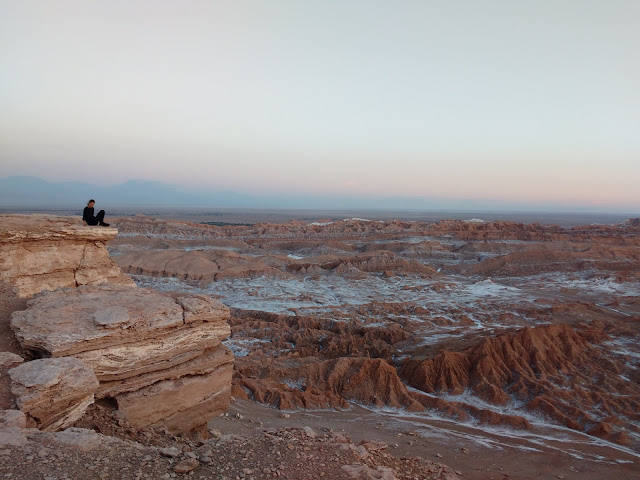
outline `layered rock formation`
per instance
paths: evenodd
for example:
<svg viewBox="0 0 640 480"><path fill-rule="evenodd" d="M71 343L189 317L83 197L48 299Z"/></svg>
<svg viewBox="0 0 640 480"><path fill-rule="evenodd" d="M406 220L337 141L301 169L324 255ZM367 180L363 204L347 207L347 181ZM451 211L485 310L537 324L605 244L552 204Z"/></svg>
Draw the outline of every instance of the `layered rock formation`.
<svg viewBox="0 0 640 480"><path fill-rule="evenodd" d="M295 221L284 224L258 224L251 226L216 226L152 219L138 216L120 221L121 228L128 234L112 243L112 250L119 253L115 261L128 273L152 276L172 277L201 284L217 280L289 273L308 275L332 273L351 278L365 278L368 273L383 273L432 275L437 268L446 273L487 276L523 276L551 272L577 272L592 269L614 272L621 280L632 281L640 278L639 242L633 219L621 225L609 226L589 226L564 229L558 226L509 222L456 221L446 220L434 223L393 221L375 222L352 219L309 224Z"/></svg>
<svg viewBox="0 0 640 480"><path fill-rule="evenodd" d="M56 431L69 427L83 415L86 409L94 400L94 394L98 387L98 381L92 369L82 361L72 357L52 359L40 359L24 363L8 371L12 382L11 391L15 395L17 407L31 419L39 429L47 431Z"/></svg>
<svg viewBox="0 0 640 480"><path fill-rule="evenodd" d="M18 286L20 297L27 297L43 290L53 290L57 288L106 283L132 285L131 279L123 274L110 258L105 243L115 237L118 232L113 228L83 226L79 218L44 215L0 215L0 281L10 282Z"/></svg>
<svg viewBox="0 0 640 480"><path fill-rule="evenodd" d="M507 425L525 429L531 428L530 413L568 427L623 444L632 442L640 397L633 358L609 349L610 335L636 336L637 328L633 318L606 323L607 311L590 304L564 304L551 310L556 317L572 321L570 314L594 319L591 326L559 324L513 330L506 333L471 339L457 349L417 345L414 336L425 325L407 322L381 324L365 320L354 321L343 315L340 320L307 316L270 314L265 312L234 310L231 322L234 333L232 341L242 352L237 360L234 395L253 399L283 409L312 408L347 408L350 402L418 411L428 409L460 421ZM363 316L397 312L388 308L376 314L372 304L360 309ZM415 309L411 311L427 317L428 313Z"/></svg>
<svg viewBox="0 0 640 480"><path fill-rule="evenodd" d="M251 335L268 336L269 342L259 345L250 354L237 359L234 383L234 395L255 400L282 409L348 409L351 402L379 407L389 407L418 412L428 409L435 410L446 416L464 421L472 420L485 424L504 424L519 428L530 428L529 422L521 416L502 413L456 401L449 401L409 389L398 374L393 357L398 344L410 338L410 334L398 325L379 326L314 318L234 310L231 320L235 342L242 344L242 336Z"/></svg>
<svg viewBox="0 0 640 480"><path fill-rule="evenodd" d="M590 246L581 244L577 245L557 246L552 247L546 246L530 248L524 251L506 254L502 256L485 260L476 265L466 268L466 273L487 276L515 276L534 275L549 272L572 272L593 269L623 273L630 271L637 271L640 264L640 249L635 245L623 246L612 246L608 245Z"/></svg>
<svg viewBox="0 0 640 480"><path fill-rule="evenodd" d="M15 408L15 399L11 394L11 380L8 372L13 368L23 363L24 359L18 355L8 352L0 352L0 410L7 409L11 409Z"/></svg>
<svg viewBox="0 0 640 480"><path fill-rule="evenodd" d="M310 268L315 267L314 271L329 270L339 273L343 273L350 269L354 269L364 272L385 272L392 271L398 273L415 273L428 275L435 274L435 269L424 265L416 260L407 260L400 257L394 253L389 251L380 250L356 255L346 255L338 256L334 255L315 258L313 257L304 261L293 262L287 266L288 270L309 272Z"/></svg>
<svg viewBox="0 0 640 480"><path fill-rule="evenodd" d="M291 273L314 274L331 272L347 276L386 272L407 273L415 273L423 275L434 275L436 270L424 265L414 259L406 260L391 252L385 251L366 252L356 255L344 253L340 255L332 254L314 256L302 259L287 257L280 255L263 255L259 258L223 250L210 250L204 249L182 251L174 249L152 250L144 252L126 253L116 256L115 261L124 271L131 274L161 277L171 277L204 286L214 281L236 278L247 278L259 276L285 276Z"/></svg>
<svg viewBox="0 0 640 480"><path fill-rule="evenodd" d="M345 408L351 402L387 407L432 410L458 420L535 429L550 422L618 442L637 446L638 372L638 282L640 275L638 221L633 219L618 225L593 225L571 228L540 224L482 220L421 222L350 219L268 224L215 226L136 217L122 220L121 229L127 233L109 246L123 269L136 274L139 284L169 288L198 286L236 307L232 319L233 336L228 343L237 353L234 394L283 408ZM156 277L176 277L171 283ZM248 282L227 279L245 276Z"/></svg>
<svg viewBox="0 0 640 480"><path fill-rule="evenodd" d="M277 275L283 272L254 258L223 250L200 250L186 251L170 249L172 250L157 250L134 254L124 254L116 257L116 262L126 273L148 275L164 277L172 277L201 284L205 284L225 278L241 278L259 275Z"/></svg>
<svg viewBox="0 0 640 480"><path fill-rule="evenodd" d="M2 215L0 219L0 280L17 286L19 296L27 297L41 291L54 291L41 294L27 303L27 309L13 314L12 327L27 355L51 358L29 362L11 370L13 399L0 397L3 408L12 408L15 402L41 429L54 430L67 427L80 417L94 396L115 398L121 413L134 426L161 425L174 432L184 432L203 424L211 417L227 408L229 402L233 354L220 343L229 335L228 308L207 296L175 294L171 296L138 289L110 258L105 244L119 233L113 228L83 226L78 218L44 215ZM18 364L19 356L4 354L0 371L0 386L8 386L7 369ZM95 383L77 380L89 371Z"/></svg>
<svg viewBox="0 0 640 480"><path fill-rule="evenodd" d="M281 409L312 408L348 408L347 400L369 405L403 407L413 410L424 410L418 401L411 397L397 375L395 369L384 360L363 358L342 358L320 362L311 362L297 368L267 367L255 378L243 378L237 383L248 390L256 400L273 405ZM283 386L282 382L297 387Z"/></svg>
<svg viewBox="0 0 640 480"><path fill-rule="evenodd" d="M24 349L55 358L73 356L83 361L93 369L100 383L96 393L98 397L114 397L124 417L134 426L161 425L177 432L184 432L203 424L210 418L226 409L229 403L233 355L220 342L229 335L228 317L230 311L219 302L203 295L166 295L142 289L119 286L85 286L77 288L44 293L29 302L27 310L13 313L12 326Z"/></svg>
<svg viewBox="0 0 640 480"><path fill-rule="evenodd" d="M445 351L429 359L413 358L404 362L398 373L409 385L427 393L446 393L457 395L469 392L493 405L523 404L527 410L541 413L572 429L583 431L621 443L629 443L628 434L621 428L624 424L620 419L628 419L631 425L640 419L636 408L640 399L640 389L624 377L628 369L623 360L606 354L600 346L608 336L600 329L575 329L571 326L559 324L521 330L482 340L472 347L459 351Z"/></svg>

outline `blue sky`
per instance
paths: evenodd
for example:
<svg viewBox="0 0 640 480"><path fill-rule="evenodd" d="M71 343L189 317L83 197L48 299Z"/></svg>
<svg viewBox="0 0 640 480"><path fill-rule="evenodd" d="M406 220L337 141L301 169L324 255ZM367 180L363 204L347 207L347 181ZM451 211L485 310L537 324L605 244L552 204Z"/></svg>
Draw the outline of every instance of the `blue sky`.
<svg viewBox="0 0 640 480"><path fill-rule="evenodd" d="M2 1L0 7L0 175L35 175L50 180L79 180L113 184L137 177L199 188L232 190L254 194L307 194L333 196L420 196L524 202L628 209L640 206L640 29L640 2L630 1L413 1L108 1Z"/></svg>

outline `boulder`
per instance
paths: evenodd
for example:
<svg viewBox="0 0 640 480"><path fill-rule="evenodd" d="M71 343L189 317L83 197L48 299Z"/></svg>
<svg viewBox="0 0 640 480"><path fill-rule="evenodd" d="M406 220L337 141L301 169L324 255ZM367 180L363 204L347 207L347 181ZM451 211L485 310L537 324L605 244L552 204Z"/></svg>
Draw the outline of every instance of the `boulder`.
<svg viewBox="0 0 640 480"><path fill-rule="evenodd" d="M176 433L184 432L201 425L227 408L230 400L233 353L220 343L230 335L229 309L218 301L204 295L166 294L144 289L110 285L100 285L45 292L30 300L27 309L12 314L12 327L24 349L55 358L65 358L72 355L91 367L100 383L95 393L98 398L115 398L122 415L134 426L162 425Z"/></svg>
<svg viewBox="0 0 640 480"><path fill-rule="evenodd" d="M210 373L202 375L190 375L170 380L161 381L135 391L122 394L116 396L117 408L130 424L138 428L147 426L162 427L173 433L179 433L194 429L227 409L230 401L231 391L231 381L233 373L233 363L225 363Z"/></svg>
<svg viewBox="0 0 640 480"><path fill-rule="evenodd" d="M0 410L0 429L15 428L26 428L26 416L22 411L9 409L10 410Z"/></svg>
<svg viewBox="0 0 640 480"><path fill-rule="evenodd" d="M24 362L24 359L18 355L10 352L0 352L0 369L9 369L14 367Z"/></svg>
<svg viewBox="0 0 640 480"><path fill-rule="evenodd" d="M226 347L220 344L182 363L166 363L166 368L146 372L124 378L113 380L104 377L96 394L97 398L111 397L118 394L136 391L160 381L177 379L187 375L201 375L210 374L222 367L233 362L233 353ZM181 358L180 354L175 356L174 361Z"/></svg>
<svg viewBox="0 0 640 480"><path fill-rule="evenodd" d="M36 422L38 428L48 431L58 431L70 426L82 416L87 408L94 400L94 393L98 387L98 381L91 367L73 357L54 359L41 359L24 363L10 370L9 374L12 383L11 390L16 399L17 407Z"/></svg>
<svg viewBox="0 0 640 480"><path fill-rule="evenodd" d="M10 392L11 390L11 382L8 371L24 362L23 358L11 352L0 352L0 409L11 409L15 408L15 401Z"/></svg>
<svg viewBox="0 0 640 480"><path fill-rule="evenodd" d="M168 295L144 289L105 285L101 286L88 286L43 293L29 302L26 310L12 313L11 326L24 349L38 351L53 357L76 355L84 356L97 370L99 378L118 376L125 369L134 369L132 375L136 375L136 368L143 368L146 363L166 360L194 349L202 353L205 349L216 345L230 334L228 323L229 309L219 302L203 295L193 298L201 302L197 314L185 309L181 303L187 301L183 295L177 300ZM91 351L101 351L100 359L91 357ZM197 323L191 320L198 317Z"/></svg>

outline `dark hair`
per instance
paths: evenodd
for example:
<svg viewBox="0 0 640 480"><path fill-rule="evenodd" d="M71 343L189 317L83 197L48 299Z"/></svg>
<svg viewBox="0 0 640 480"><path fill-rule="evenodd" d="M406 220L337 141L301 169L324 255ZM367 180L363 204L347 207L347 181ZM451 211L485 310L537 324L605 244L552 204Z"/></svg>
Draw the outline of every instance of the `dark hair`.
<svg viewBox="0 0 640 480"><path fill-rule="evenodd" d="M95 200L94 199L90 199L87 203L87 206L89 203L93 203L91 202L95 203Z"/></svg>

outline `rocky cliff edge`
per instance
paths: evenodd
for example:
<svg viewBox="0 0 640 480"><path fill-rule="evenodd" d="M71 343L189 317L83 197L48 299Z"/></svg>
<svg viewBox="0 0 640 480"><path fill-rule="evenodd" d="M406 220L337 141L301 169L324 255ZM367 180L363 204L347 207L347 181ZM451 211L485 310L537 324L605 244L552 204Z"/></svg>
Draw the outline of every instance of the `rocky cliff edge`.
<svg viewBox="0 0 640 480"><path fill-rule="evenodd" d="M20 297L29 297L43 290L54 290L61 287L72 287L107 283L134 286L133 281L119 269L110 257L105 244L119 233L116 228L84 226L79 218L35 214L33 215L0 215L0 281L8 282L18 286Z"/></svg>
<svg viewBox="0 0 640 480"><path fill-rule="evenodd" d="M96 397L114 399L121 416L135 427L160 427L173 433L185 433L204 424L214 416L226 410L229 404L234 355L221 342L229 336L229 308L206 295L164 294L140 288L111 261L105 243L118 234L116 228L86 227L76 218L44 215L1 215L0 220L0 280L14 285L22 297L34 296L26 305L26 309L12 313L11 327L27 358L35 359L16 366L15 355L0 365L0 378L5 388L9 385L14 400L0 408L19 408L26 416L29 425L48 431L64 430L81 417Z"/></svg>

